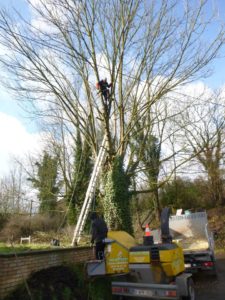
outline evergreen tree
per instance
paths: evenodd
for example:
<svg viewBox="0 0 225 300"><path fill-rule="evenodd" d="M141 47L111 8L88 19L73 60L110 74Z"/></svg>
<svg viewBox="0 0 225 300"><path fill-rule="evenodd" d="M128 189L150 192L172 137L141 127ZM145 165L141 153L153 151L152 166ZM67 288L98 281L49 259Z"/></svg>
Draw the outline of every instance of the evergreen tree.
<svg viewBox="0 0 225 300"><path fill-rule="evenodd" d="M148 181L150 189L152 189L153 200L155 208L156 214L160 219L161 207L159 197L159 192L158 183L160 167L161 163L160 162L161 146L158 140L155 136L151 135L149 135L146 141L146 146L143 152L143 154L142 161L146 169L144 173L146 174Z"/></svg>
<svg viewBox="0 0 225 300"><path fill-rule="evenodd" d="M156 216L160 219L161 207L159 197L159 191L158 182L161 163L160 161L161 151L161 144L158 138L151 134L152 131L150 119L149 115L148 118L145 118L136 123L135 132L130 143L131 152L135 154L136 158L135 167L139 164L143 167L143 171L148 181L148 185L151 191L151 194Z"/></svg>
<svg viewBox="0 0 225 300"><path fill-rule="evenodd" d="M57 158L52 156L45 151L41 163L37 162L36 161L37 171L37 177L33 179L29 179L32 181L34 187L38 189L38 198L40 202L40 206L39 209L40 213L48 213L52 215L53 214L56 207L57 200L57 196L59 191L59 188L57 184Z"/></svg>

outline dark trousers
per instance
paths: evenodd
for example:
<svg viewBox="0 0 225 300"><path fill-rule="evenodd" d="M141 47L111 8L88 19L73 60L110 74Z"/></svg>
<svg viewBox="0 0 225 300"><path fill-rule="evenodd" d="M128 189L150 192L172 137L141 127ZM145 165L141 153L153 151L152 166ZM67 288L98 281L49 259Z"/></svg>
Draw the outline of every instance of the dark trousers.
<svg viewBox="0 0 225 300"><path fill-rule="evenodd" d="M95 249L95 255L97 260L103 260L104 256L104 253L105 243L101 241L100 242L96 242Z"/></svg>
<svg viewBox="0 0 225 300"><path fill-rule="evenodd" d="M108 89L105 89L101 91L104 98L105 103L107 104L109 99L109 96L110 94Z"/></svg>

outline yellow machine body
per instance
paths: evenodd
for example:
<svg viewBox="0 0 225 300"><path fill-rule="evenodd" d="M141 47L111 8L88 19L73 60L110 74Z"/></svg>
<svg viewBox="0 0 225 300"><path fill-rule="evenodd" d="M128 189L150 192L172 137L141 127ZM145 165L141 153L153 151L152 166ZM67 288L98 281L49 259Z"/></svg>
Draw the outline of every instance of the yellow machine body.
<svg viewBox="0 0 225 300"><path fill-rule="evenodd" d="M184 264L184 260L183 251L181 247L177 246L175 249L169 250L161 250L160 253L160 261L162 265L163 269L167 276L175 276L180 273L184 271L185 267Z"/></svg>
<svg viewBox="0 0 225 300"><path fill-rule="evenodd" d="M180 273L184 271L184 258L182 248L175 244L157 244L159 245L154 245L154 251L158 250L159 257L158 260L152 259L151 256L151 251L152 247L150 246L141 246L135 247L129 251L129 263L132 264L153 264L155 265L157 263L161 265L163 270L167 276L175 276Z"/></svg>
<svg viewBox="0 0 225 300"><path fill-rule="evenodd" d="M105 260L100 262L93 261L89 263L90 275L113 275L129 273L132 270L140 268L151 269L152 276L154 277L154 281L159 281L155 279L155 274L160 274L160 278L167 277L173 277L183 272L185 268L184 265L183 249L174 243L167 243L147 245L138 245L133 237L124 231L108 231L107 240L105 250Z"/></svg>
<svg viewBox="0 0 225 300"><path fill-rule="evenodd" d="M136 246L136 243L134 238L127 233L123 231L109 231L108 234L107 238L111 240L111 242L106 245L105 252L105 254L106 274L127 273L129 272L129 249L132 247Z"/></svg>
<svg viewBox="0 0 225 300"><path fill-rule="evenodd" d="M130 252L129 255L129 263L146 263L150 264L151 260L150 257L150 253L149 251L139 250L141 251Z"/></svg>
<svg viewBox="0 0 225 300"><path fill-rule="evenodd" d="M106 274L110 274L129 273L129 264L154 264L155 266L156 261L151 258L151 246L137 246L135 240L132 236L127 233L123 231L108 231L108 238L112 241L107 244L105 251L105 258ZM158 262L167 276L175 276L180 273L184 272L184 260L182 248L175 244L158 244L153 247L158 249L159 257Z"/></svg>

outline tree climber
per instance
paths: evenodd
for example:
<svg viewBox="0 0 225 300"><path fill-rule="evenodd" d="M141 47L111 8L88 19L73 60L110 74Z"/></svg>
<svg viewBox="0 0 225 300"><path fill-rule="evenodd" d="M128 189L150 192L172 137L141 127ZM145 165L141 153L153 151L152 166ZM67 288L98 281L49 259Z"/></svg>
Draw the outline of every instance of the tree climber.
<svg viewBox="0 0 225 300"><path fill-rule="evenodd" d="M110 94L110 90L108 90L112 87L112 83L108 84L106 77L105 79L101 80L96 84L96 88L100 91L104 98L105 103L106 105L109 99Z"/></svg>

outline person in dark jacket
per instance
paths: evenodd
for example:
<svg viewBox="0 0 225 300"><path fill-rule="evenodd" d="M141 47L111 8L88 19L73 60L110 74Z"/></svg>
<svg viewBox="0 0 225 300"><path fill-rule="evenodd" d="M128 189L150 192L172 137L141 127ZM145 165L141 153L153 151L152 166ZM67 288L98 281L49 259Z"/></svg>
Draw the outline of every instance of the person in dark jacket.
<svg viewBox="0 0 225 300"><path fill-rule="evenodd" d="M107 226L103 218L99 217L96 212L93 212L90 217L91 221L91 243L94 244L95 242L95 253L96 259L101 260L104 258L104 251L105 245L104 240L107 236L108 230Z"/></svg>
<svg viewBox="0 0 225 300"><path fill-rule="evenodd" d="M108 84L106 77L105 79L101 80L96 84L96 88L101 92L104 98L105 104L107 104L110 93L109 88L113 87L112 86L112 83Z"/></svg>

